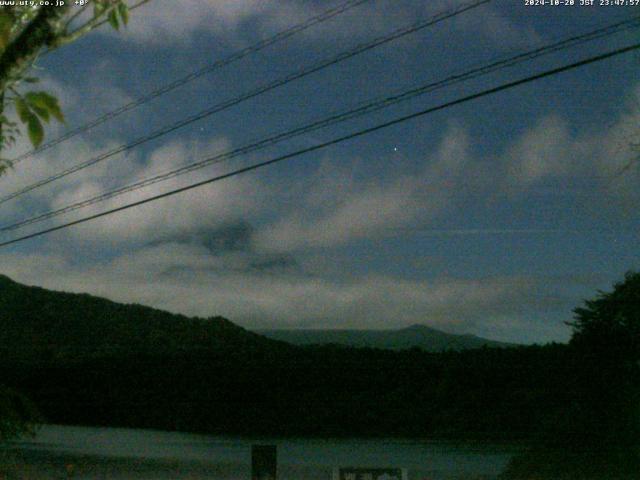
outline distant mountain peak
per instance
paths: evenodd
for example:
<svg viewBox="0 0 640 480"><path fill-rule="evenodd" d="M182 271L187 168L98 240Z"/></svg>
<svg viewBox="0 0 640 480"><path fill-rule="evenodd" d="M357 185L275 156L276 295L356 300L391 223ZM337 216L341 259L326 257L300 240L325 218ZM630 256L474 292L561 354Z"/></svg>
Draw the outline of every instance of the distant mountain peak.
<svg viewBox="0 0 640 480"><path fill-rule="evenodd" d="M426 351L437 352L451 350L461 350L485 347L508 347L513 345L468 334L461 335L448 333L424 324L415 324L397 329L375 329L361 330L351 329L347 330L331 329L318 330L314 329L280 330L257 330L260 334L272 339L283 341L296 345L336 344L345 346L400 350L418 347Z"/></svg>
<svg viewBox="0 0 640 480"><path fill-rule="evenodd" d="M411 325L407 327L401 328L398 330L411 331L441 331L425 324L420 324L416 323ZM440 332L443 333L445 332Z"/></svg>

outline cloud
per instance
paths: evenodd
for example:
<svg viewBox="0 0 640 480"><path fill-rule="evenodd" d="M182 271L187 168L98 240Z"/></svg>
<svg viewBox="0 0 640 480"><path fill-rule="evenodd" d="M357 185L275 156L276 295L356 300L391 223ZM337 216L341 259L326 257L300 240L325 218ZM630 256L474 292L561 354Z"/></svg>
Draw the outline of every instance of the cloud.
<svg viewBox="0 0 640 480"><path fill-rule="evenodd" d="M269 184L258 176L242 176L72 229L48 243L48 251L22 255L5 253L0 256L4 273L21 282L105 296L118 301L142 303L182 313L205 316L221 314L250 327L280 326L384 328L423 322L460 333L467 332L505 340L567 339L567 329L560 321L568 319L578 297L565 286L571 281L551 281L540 277L509 275L487 278L409 279L370 270L364 274L315 269L308 257L353 244L360 239L382 239L395 229L426 227L462 207L460 196L469 180L477 181L484 193L508 184L523 187L513 194L526 196L529 189L550 178L611 173L626 161L615 150L625 145L639 117L632 101L609 130L576 133L560 114L532 120L528 128L498 152L490 170L479 168L488 162L470 148L473 140L461 124L450 123L435 150L420 160L420 168L400 170L391 157L375 176L367 169L369 162L327 158L313 174L292 185L287 177L274 178ZM220 151L230 146L224 138L214 138L205 143L168 142L145 158L133 155L113 176L113 164L106 163L57 184L53 196L43 195L16 205L31 208L35 205L61 206L112 187L116 182L124 183L181 165L193 157L195 151ZM204 178L227 167L220 165L101 205L101 210ZM65 162L63 155L53 152L40 167L44 171L18 170L12 180L26 182ZM91 263L75 259L79 245L95 246L102 256ZM95 146L78 140L68 144L67 152L86 157Z"/></svg>
<svg viewBox="0 0 640 480"><path fill-rule="evenodd" d="M454 199L457 184L470 159L467 134L461 127L453 125L449 128L436 153L425 161L426 167L416 175L394 174L392 167L378 180L370 179L366 182L355 182L356 171L338 167L336 162L327 161L306 184L299 198L290 203L296 206L290 212L257 233L255 241L258 246L267 250L286 251L308 248L331 247L342 245L361 238L371 238L387 234L395 229L424 222L433 218L449 207Z"/></svg>
<svg viewBox="0 0 640 480"><path fill-rule="evenodd" d="M125 181L135 175L139 168L139 159L138 152L130 152L101 162L93 166L34 189L13 199L2 205L3 215L3 224L10 224L12 219L24 219L94 196L119 184L121 177ZM58 174L63 171L114 147L120 144L114 140L99 146L77 138L64 143L64 148L54 148L36 156L28 158L16 164L14 169L2 179L0 183L3 195L12 194ZM27 140L21 138L20 142L26 145Z"/></svg>
<svg viewBox="0 0 640 480"><path fill-rule="evenodd" d="M224 256L211 255L205 247L191 244L168 243L143 248L99 264L79 266L56 255L35 254L22 256L2 255L3 273L23 283L40 285L52 289L91 293L127 303L134 302L183 313L206 317L221 314L249 328L282 327L333 328L396 328L416 323L424 323L458 333L482 333L498 339L513 340L519 337L531 341L566 336L566 328L551 312L569 315L570 308L562 298L555 298L552 289L545 280L532 277L512 276L476 279L443 278L436 280L409 280L387 275L371 274L348 280L305 273L282 272L269 274L249 269L229 269Z"/></svg>
<svg viewBox="0 0 640 480"><path fill-rule="evenodd" d="M504 149L496 170L502 178L506 187L516 187L526 194L528 188L550 179L586 178L601 192L620 197L637 197L636 185L640 177L640 169L634 167L634 159L638 159L638 151L631 146L638 137L638 126L640 122L640 84L627 97L624 108L615 120L604 129L600 124L597 130L587 128L577 132L572 131L567 120L555 113L538 119L514 141Z"/></svg>
<svg viewBox="0 0 640 480"><path fill-rule="evenodd" d="M64 240L77 244L115 247L132 242L143 243L172 234L199 230L225 224L242 216L250 217L257 208L265 205L264 199L267 189L249 175L232 181L225 181L182 193L173 197L124 211L110 217L67 230ZM4 225L11 223L11 219L25 219L41 213L62 208L92 198L119 187L169 171L190 163L208 153L226 151L230 145L224 138L215 138L207 142L168 142L144 156L138 151L128 152L100 162L12 200L4 206ZM114 140L101 148L77 139L65 143L65 149L52 149L35 159L24 160L4 180L7 193L13 192L105 151L120 144ZM55 223L73 220L108 210L214 176L229 169L228 165L222 164L205 168L109 199L55 218ZM31 229L41 229L47 223L36 223Z"/></svg>
<svg viewBox="0 0 640 480"><path fill-rule="evenodd" d="M556 176L564 174L571 170L571 165L566 161L572 159L573 141L570 136L566 122L557 116L550 116L540 120L520 137L515 143L508 148L506 156L514 161L508 162L509 177L521 184L529 184L551 175Z"/></svg>
<svg viewBox="0 0 640 480"><path fill-rule="evenodd" d="M383 238L403 228L428 228L433 221L461 206L470 182L478 198L491 199L492 191L508 191L513 195L526 196L530 190L548 180L583 176L601 178L593 188L619 198L635 198L639 169L633 169L619 177L611 177L636 154L628 148L640 118L640 85L610 129L576 132L561 115L555 114L537 119L490 161L470 152L471 139L461 124L451 123L435 151L419 161L424 167L418 170L394 168L394 158L383 159L390 165L373 177L365 163L351 160L326 159L314 173L303 178L293 188L285 177L266 183L255 175L241 176L133 209L69 230L66 240L77 243L116 246L132 242L139 245L157 239L222 227L243 219L258 226L245 238L257 251L287 253L348 245L360 239ZM173 169L201 157L202 153L226 151L230 145L225 138L213 138L207 142L170 141L143 157L134 151L121 158L113 158L63 179L8 204L4 219L20 218L71 204L128 183ZM63 150L52 149L36 161L19 164L11 175L11 191L46 177L80 158L85 159L118 144L115 139L101 147L74 138ZM228 166L221 164L130 193L63 217L68 220L114 208L227 171Z"/></svg>
<svg viewBox="0 0 640 480"><path fill-rule="evenodd" d="M154 0L153 4L146 6L133 14L127 30L117 38L156 45L191 43L198 34L224 35L228 41L235 43L243 36L260 32L262 37L269 36L322 13L329 8L327 4L302 0L190 0L188 4L167 0ZM391 1L370 1L334 18L320 26L316 26L305 33L303 41L330 42L367 38L414 22L418 18L427 18L469 2L458 0L433 0L429 2L410 0L402 3ZM482 6L470 14L464 14L451 21L453 30L466 32L474 31L479 33L490 42L497 45L529 45L540 38L531 27L519 27L508 16L508 9L504 12L493 6ZM105 34L116 35L113 31L104 29ZM242 28L248 26L247 30L241 32Z"/></svg>
<svg viewBox="0 0 640 480"><path fill-rule="evenodd" d="M40 181L116 147L122 144L122 131L110 124L108 134L93 135L94 131L77 136L43 152L24 159L16 163L10 172L0 180L1 197L7 195ZM115 176L122 175L125 179L134 173L139 161L138 152L126 152L65 178L34 190L3 205L5 219L14 215L22 217L57 206L56 197L64 201L65 197L73 199L108 186L113 186L119 181ZM90 85L88 93L81 93L69 84L60 81L48 74L40 75L41 83L33 89L48 91L58 99L66 119L66 125L53 120L45 125L45 143L56 139L71 126L80 124L84 121L95 118L95 109L104 111L131 100L121 89L99 82L86 82ZM8 158L15 158L34 149L23 128L23 134L18 137L15 145L2 154ZM97 79L102 67L98 66L89 77ZM117 123L121 128L136 120L135 116L128 121ZM86 108L87 97L91 98L91 115Z"/></svg>
<svg viewBox="0 0 640 480"><path fill-rule="evenodd" d="M465 16L461 16L457 21L461 30L473 29L481 35L487 43L493 46L506 49L516 47L524 47L531 48L532 45L540 45L544 39L531 25L525 25L517 24L513 19L509 17L509 10L502 12L496 4L490 4L474 12L473 17Z"/></svg>
<svg viewBox="0 0 640 480"><path fill-rule="evenodd" d="M249 175L229 181L223 181L184 192L168 198L123 211L106 219L88 223L72 230L70 234L75 242L100 242L104 239L112 243L145 242L168 235L199 230L225 224L240 217L250 217L263 206L267 189ZM119 185L124 185L171 170L191 162L195 151L205 152L226 150L228 143L223 139L214 139L204 146L195 147L195 143L171 142L155 150L142 165L132 171L128 176L119 171L117 177ZM80 212L83 216L135 202L203 180L227 171L229 166L222 164L212 166L161 182L108 200ZM56 198L55 206L65 205L80 197L77 190L68 190Z"/></svg>
<svg viewBox="0 0 640 480"><path fill-rule="evenodd" d="M217 34L224 33L233 33L243 22L260 15L273 15L272 11L278 7L278 2L267 0L191 0L187 3L170 0L154 0L153 4L144 7L132 13L131 20L122 37L125 40L155 44L179 43L190 42L195 34L206 32ZM110 35L115 35L112 31L104 30ZM281 8L286 8L285 1Z"/></svg>

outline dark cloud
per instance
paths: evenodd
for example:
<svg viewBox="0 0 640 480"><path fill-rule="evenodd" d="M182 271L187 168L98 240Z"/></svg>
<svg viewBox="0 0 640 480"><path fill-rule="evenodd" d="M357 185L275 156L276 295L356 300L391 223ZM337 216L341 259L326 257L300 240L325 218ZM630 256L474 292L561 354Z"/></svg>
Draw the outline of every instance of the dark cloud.
<svg viewBox="0 0 640 480"><path fill-rule="evenodd" d="M208 271L222 270L235 271L249 271L257 273L270 274L276 273L303 274L302 269L299 263L292 255L284 253L263 253L256 250L253 241L255 229L247 220L230 221L215 227L198 229L192 232L186 232L168 235L160 239L147 243L143 248L161 247L166 244L190 245L198 247L204 247L211 256L224 260L215 266L203 266L201 270ZM194 268L191 266L172 266L163 272L163 275L179 275L186 274Z"/></svg>

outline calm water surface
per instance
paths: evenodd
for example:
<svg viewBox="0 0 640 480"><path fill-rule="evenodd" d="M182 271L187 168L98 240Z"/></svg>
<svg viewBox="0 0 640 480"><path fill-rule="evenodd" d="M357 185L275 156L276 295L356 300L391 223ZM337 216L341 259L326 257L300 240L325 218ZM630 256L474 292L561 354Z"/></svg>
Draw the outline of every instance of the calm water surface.
<svg viewBox="0 0 640 480"><path fill-rule="evenodd" d="M480 444L461 444L392 439L341 439L337 440L246 438L213 436L145 430L56 426L44 426L35 439L16 444L16 453L28 464L41 466L41 478L49 474L58 478L74 478L80 480L111 478L118 479L152 480L169 478L249 480L250 476L251 444L276 444L278 449L278 479L283 480L330 480L333 468L341 466L362 466L399 467L408 469L410 479L424 479L437 480L494 478L506 465L513 454L517 452L517 447Z"/></svg>

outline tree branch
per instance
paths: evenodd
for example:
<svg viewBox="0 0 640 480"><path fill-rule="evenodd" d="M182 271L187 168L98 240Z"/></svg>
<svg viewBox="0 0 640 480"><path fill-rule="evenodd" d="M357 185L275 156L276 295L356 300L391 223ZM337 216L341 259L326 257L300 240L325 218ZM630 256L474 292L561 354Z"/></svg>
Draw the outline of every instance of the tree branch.
<svg viewBox="0 0 640 480"><path fill-rule="evenodd" d="M108 22L108 19L104 18L108 15L109 11L116 7L114 4L105 10L99 17L95 17L73 31L63 36L59 36L54 47L58 47L72 42L94 29L99 27ZM151 1L152 0L141 0L128 9L131 11Z"/></svg>
<svg viewBox="0 0 640 480"><path fill-rule="evenodd" d="M89 7L89 3L86 3L85 5L79 8L77 12L72 15L66 20L65 25L65 31L70 27L72 22L77 18L83 14Z"/></svg>
<svg viewBox="0 0 640 480"><path fill-rule="evenodd" d="M60 21L68 9L68 6L60 6L56 7L42 7L36 16L18 36L9 44L0 57L0 91L4 91L8 85L18 77L31 63L35 59L42 48L53 44L58 33Z"/></svg>

